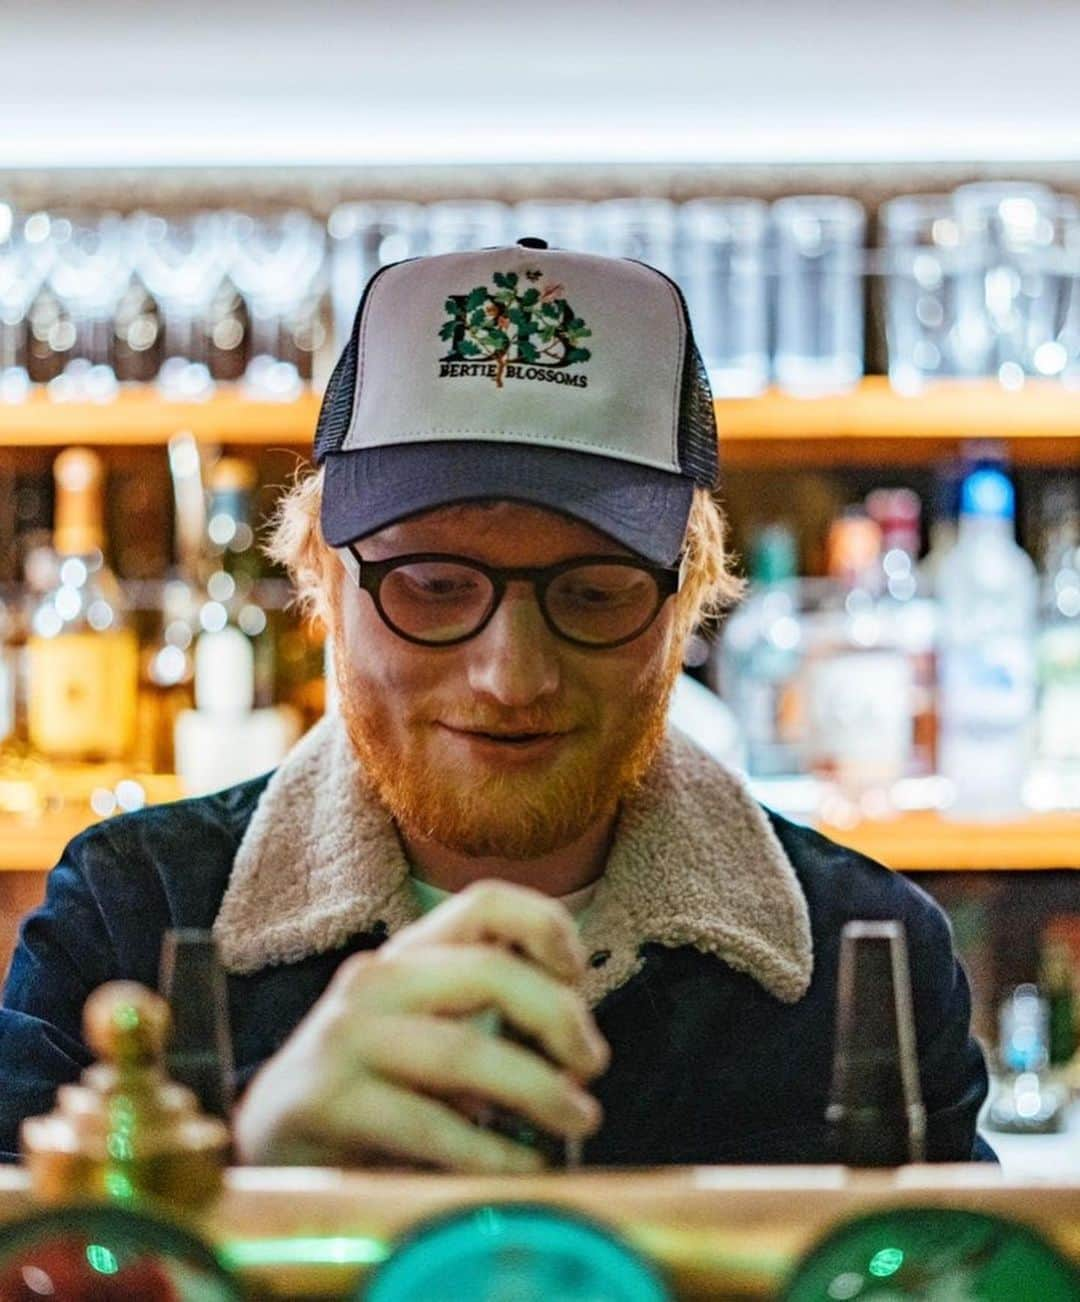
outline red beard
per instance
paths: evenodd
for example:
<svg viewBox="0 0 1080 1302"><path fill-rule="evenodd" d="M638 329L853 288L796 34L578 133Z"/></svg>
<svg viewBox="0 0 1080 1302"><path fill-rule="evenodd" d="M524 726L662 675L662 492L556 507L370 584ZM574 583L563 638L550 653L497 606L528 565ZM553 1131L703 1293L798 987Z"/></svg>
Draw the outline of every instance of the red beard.
<svg viewBox="0 0 1080 1302"><path fill-rule="evenodd" d="M634 693L621 700L616 727L605 735L598 732L596 710L588 703L572 715L551 706L499 716L491 709L474 708L467 717L425 714L422 709L403 723L407 741L400 745L390 709L372 692L361 691L342 669L341 646L334 646L340 707L348 733L373 791L407 837L430 840L462 855L531 860L573 843L600 820L613 815L622 797L640 781L653 761L665 733L668 701L681 664L673 654L664 673L645 680ZM438 759L439 722L477 730L534 732L574 730L559 753L541 766L525 768L452 765Z"/></svg>

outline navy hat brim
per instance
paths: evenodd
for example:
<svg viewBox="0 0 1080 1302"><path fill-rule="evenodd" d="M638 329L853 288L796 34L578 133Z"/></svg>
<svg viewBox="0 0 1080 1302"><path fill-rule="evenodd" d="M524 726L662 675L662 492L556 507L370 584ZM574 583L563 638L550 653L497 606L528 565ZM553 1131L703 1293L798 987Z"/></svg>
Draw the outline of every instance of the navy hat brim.
<svg viewBox="0 0 1080 1302"><path fill-rule="evenodd" d="M632 462L567 449L477 441L435 441L330 453L326 456L321 518L324 539L337 548L403 519L450 504L494 498L519 501L560 512L595 528L655 564L673 565L681 553L695 485L688 477Z"/></svg>

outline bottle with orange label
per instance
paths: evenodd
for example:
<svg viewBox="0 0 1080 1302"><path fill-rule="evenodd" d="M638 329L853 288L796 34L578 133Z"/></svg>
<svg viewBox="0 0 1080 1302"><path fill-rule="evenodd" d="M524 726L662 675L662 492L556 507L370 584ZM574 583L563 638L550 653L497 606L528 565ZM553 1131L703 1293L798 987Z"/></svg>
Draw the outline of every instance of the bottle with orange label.
<svg viewBox="0 0 1080 1302"><path fill-rule="evenodd" d="M850 510L832 523L827 544L830 583L824 586L818 606L806 615L807 649L804 676L810 767L823 780L826 817L879 816L890 812L892 785L911 771L913 736L913 671L911 658L897 638L895 624L882 606L881 528L861 510Z"/></svg>
<svg viewBox="0 0 1080 1302"><path fill-rule="evenodd" d="M28 693L27 722L30 744L48 758L75 762L125 759L132 750L135 732L138 662L137 641L120 587L104 556L104 468L99 455L87 449L72 448L60 453L54 464L55 487L54 547L57 557L57 579L34 610L28 646Z"/></svg>

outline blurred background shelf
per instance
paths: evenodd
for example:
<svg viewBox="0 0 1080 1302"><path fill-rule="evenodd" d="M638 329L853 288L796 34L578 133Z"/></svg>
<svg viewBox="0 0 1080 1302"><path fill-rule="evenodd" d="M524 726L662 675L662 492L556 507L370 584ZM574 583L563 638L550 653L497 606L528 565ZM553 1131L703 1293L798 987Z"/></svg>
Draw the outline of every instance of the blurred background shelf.
<svg viewBox="0 0 1080 1302"><path fill-rule="evenodd" d="M1080 393L1055 382L1028 382L1023 389L1011 393L995 381L944 382L912 397L896 393L885 376L870 376L851 391L819 398L801 398L773 390L754 398L717 400L716 408L723 466L923 465L971 440L991 440L1004 446L1011 460L1020 465L1058 464L1080 456ZM22 403L0 404L0 448L60 447L79 442L97 446L153 446L163 444L178 430L190 431L201 442L263 447L305 448L310 442L319 410L320 395L308 393L293 401L275 402L249 398L239 389L224 387L203 403L168 401L150 387L125 389L108 402L57 402L38 390Z"/></svg>
<svg viewBox="0 0 1080 1302"><path fill-rule="evenodd" d="M879 822L864 822L852 827L819 826L819 830L836 841L900 871L934 871L1051 870L1080 868L1080 813L1038 814L1019 821L988 824L952 823L931 812L919 812ZM71 808L28 819L12 815L0 816L0 872L45 872L54 865L67 842L95 820L90 814ZM178 779L159 775L150 780L147 796L158 802L178 798L182 795Z"/></svg>
<svg viewBox="0 0 1080 1302"><path fill-rule="evenodd" d="M930 811L906 813L893 820L865 821L849 828L819 824L819 830L836 841L900 871L1013 870L1050 870L1080 867L1080 813L1070 812L1032 815L1021 820L996 823L952 822Z"/></svg>
<svg viewBox="0 0 1080 1302"><path fill-rule="evenodd" d="M1008 391L995 381L942 382L910 397L896 392L884 376L869 376L850 392L818 398L800 398L772 390L759 398L731 399L716 402L723 466L782 466L796 461L801 467L847 464L923 465L933 458L954 453L963 442L986 439L1001 443L1015 464L1052 464L1080 454L1080 393L1053 382L1029 382L1019 391Z"/></svg>
<svg viewBox="0 0 1080 1302"><path fill-rule="evenodd" d="M99 446L151 446L165 444L178 430L192 433L200 442L237 444L258 447L280 444L295 448L310 443L318 413L320 397L310 392L293 401L279 402L250 399L239 390L223 388L203 403L168 401L150 387L126 389L108 402L57 402L36 389L25 403L0 404L0 447L62 447L77 443Z"/></svg>
<svg viewBox="0 0 1080 1302"><path fill-rule="evenodd" d="M146 803L162 803L181 798L183 792L179 779L171 774L140 775L133 784L122 765L80 766L57 776L50 789L55 795L55 805L29 809L25 814L0 813L0 872L46 872L56 863L66 843L99 819L88 806L92 791L111 792L124 780L137 786ZM27 787L20 794L9 782L6 797L10 801L22 793L29 807L32 794Z"/></svg>

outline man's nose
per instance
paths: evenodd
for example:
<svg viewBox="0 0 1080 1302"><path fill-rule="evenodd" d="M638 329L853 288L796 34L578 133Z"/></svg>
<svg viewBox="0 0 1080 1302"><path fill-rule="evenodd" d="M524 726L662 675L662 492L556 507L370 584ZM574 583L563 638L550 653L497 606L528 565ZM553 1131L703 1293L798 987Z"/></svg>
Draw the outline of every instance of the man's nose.
<svg viewBox="0 0 1080 1302"><path fill-rule="evenodd" d="M469 655L468 681L474 691L490 696L501 704L520 708L556 691L559 684L559 662L555 636L547 627L535 596L528 585L514 583L507 590L498 608L483 631L466 644Z"/></svg>

